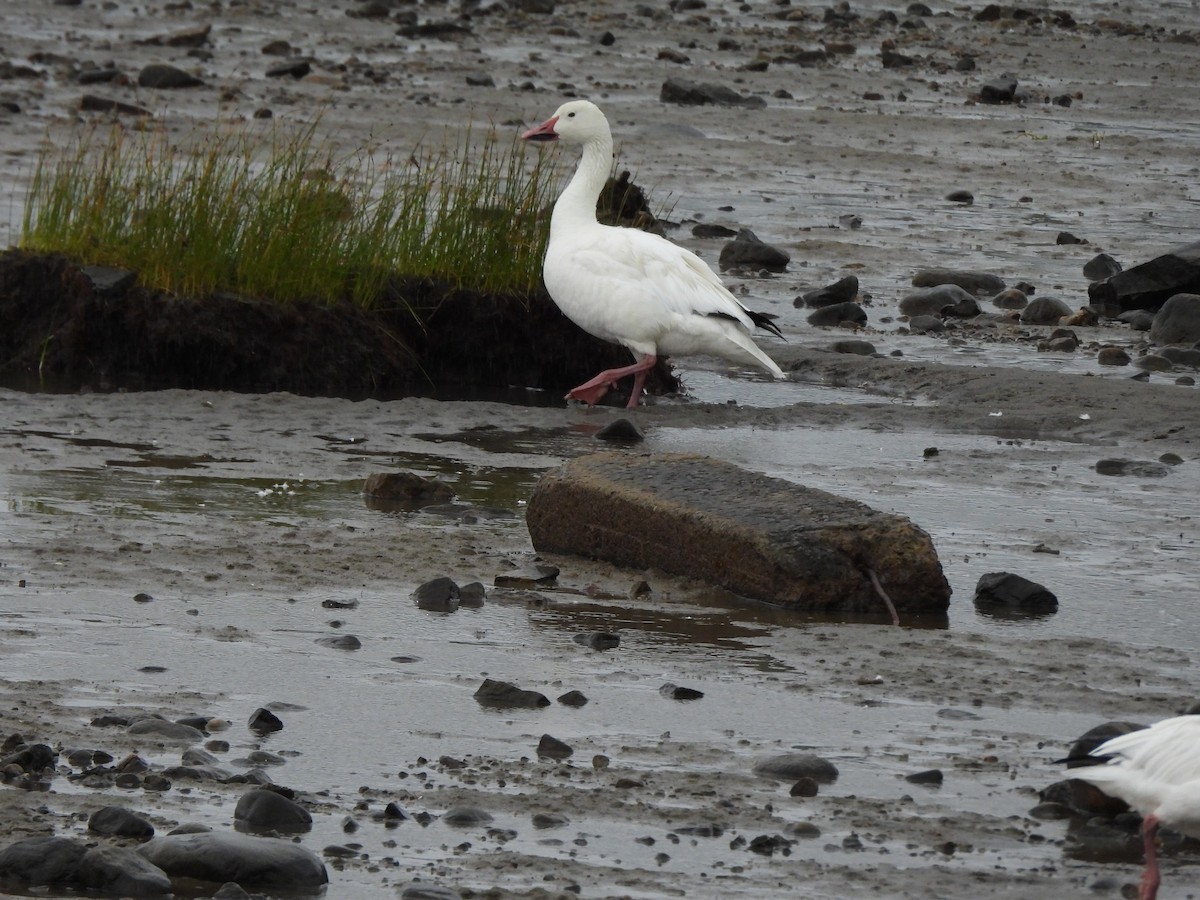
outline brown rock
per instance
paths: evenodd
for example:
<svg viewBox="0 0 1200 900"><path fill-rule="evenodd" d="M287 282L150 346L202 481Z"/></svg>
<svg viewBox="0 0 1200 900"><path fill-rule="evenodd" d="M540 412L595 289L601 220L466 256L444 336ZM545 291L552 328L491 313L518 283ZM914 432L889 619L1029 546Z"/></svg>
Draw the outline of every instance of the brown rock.
<svg viewBox="0 0 1200 900"><path fill-rule="evenodd" d="M573 553L638 568L650 567L707 580L737 593L792 608L846 612L879 611L884 604L870 581L873 570L900 612L945 612L951 591L928 535L903 516L877 511L861 503L789 482L744 470L721 460L686 454L631 455L602 453L578 458L542 477L528 505L527 523L535 549L545 552Z"/></svg>
<svg viewBox="0 0 1200 900"><path fill-rule="evenodd" d="M368 507L375 509L415 509L451 500L455 495L453 490L446 484L433 478L424 477L410 472L373 473L365 480L364 491Z"/></svg>

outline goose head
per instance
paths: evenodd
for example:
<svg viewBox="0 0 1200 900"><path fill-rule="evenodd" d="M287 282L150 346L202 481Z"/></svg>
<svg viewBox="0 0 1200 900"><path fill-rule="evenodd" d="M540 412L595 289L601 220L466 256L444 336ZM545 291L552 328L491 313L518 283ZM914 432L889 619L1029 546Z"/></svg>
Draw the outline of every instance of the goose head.
<svg viewBox="0 0 1200 900"><path fill-rule="evenodd" d="M565 103L546 121L522 134L520 138L530 141L561 141L574 144L583 144L609 133L609 127L606 117L596 105L586 100L576 100Z"/></svg>

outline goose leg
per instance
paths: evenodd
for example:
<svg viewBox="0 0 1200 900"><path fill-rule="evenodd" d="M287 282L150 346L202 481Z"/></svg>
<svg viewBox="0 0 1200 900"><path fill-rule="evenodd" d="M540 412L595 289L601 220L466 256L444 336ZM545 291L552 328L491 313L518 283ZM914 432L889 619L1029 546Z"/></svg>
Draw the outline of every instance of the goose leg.
<svg viewBox="0 0 1200 900"><path fill-rule="evenodd" d="M568 392L565 398L581 400L590 406L598 402L619 379L628 375L635 375L634 391L626 408L633 408L637 406L637 401L649 370L655 365L657 357L648 353L633 365L603 371L593 378Z"/></svg>
<svg viewBox="0 0 1200 900"><path fill-rule="evenodd" d="M1157 858L1155 843L1155 836L1160 822L1155 815L1151 814L1144 818L1142 830L1144 842L1145 866L1139 892L1139 900L1156 900L1157 892L1161 878Z"/></svg>

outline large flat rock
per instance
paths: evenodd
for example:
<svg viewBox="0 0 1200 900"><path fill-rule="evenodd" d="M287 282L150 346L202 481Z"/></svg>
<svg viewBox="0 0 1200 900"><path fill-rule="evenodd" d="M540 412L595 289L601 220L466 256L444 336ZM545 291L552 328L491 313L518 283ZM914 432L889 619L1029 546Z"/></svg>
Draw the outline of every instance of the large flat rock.
<svg viewBox="0 0 1200 900"><path fill-rule="evenodd" d="M527 507L527 521L534 547L540 551L580 555L636 568L653 568L710 581L741 595L803 610L855 613L885 609L869 575L873 570L900 612L942 613L948 608L950 589L928 534L904 517L788 481L750 472L724 461L696 455L599 453L572 460L541 478Z"/></svg>

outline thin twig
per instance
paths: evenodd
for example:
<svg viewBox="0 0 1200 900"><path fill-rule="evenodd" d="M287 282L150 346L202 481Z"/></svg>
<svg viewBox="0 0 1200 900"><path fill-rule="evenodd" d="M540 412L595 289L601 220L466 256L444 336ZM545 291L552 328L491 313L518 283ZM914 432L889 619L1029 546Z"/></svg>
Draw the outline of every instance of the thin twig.
<svg viewBox="0 0 1200 900"><path fill-rule="evenodd" d="M883 587L874 569L868 567L867 570L870 580L875 590L883 600L891 616L893 625L899 626L900 622L898 614L894 604L892 600Z"/></svg>

